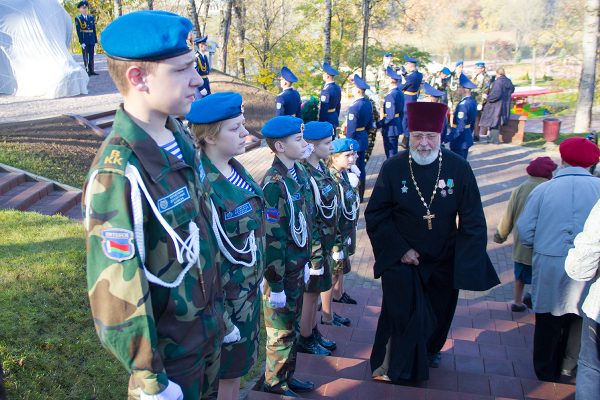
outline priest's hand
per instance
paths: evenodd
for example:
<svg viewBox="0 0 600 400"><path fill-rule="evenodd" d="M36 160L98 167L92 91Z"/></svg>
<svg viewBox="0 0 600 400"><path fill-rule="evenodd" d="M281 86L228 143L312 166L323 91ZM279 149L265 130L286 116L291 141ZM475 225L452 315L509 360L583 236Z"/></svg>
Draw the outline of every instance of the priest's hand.
<svg viewBox="0 0 600 400"><path fill-rule="evenodd" d="M419 253L414 250L415 249L411 249L406 252L404 256L402 257L401 262L405 264L418 266L419 262L418 258L420 257Z"/></svg>
<svg viewBox="0 0 600 400"><path fill-rule="evenodd" d="M506 238L504 238L497 232L496 232L493 238L493 241L500 244L505 242L506 240Z"/></svg>

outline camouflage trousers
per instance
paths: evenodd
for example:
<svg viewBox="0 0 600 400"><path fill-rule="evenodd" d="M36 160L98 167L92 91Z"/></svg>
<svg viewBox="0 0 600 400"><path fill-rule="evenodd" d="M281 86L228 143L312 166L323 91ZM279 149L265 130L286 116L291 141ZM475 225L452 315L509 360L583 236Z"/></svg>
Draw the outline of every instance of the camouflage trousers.
<svg viewBox="0 0 600 400"><path fill-rule="evenodd" d="M247 374L256 362L258 353L260 326L260 315L262 298L257 286L248 295L234 300L225 300L225 307L228 312L232 322L240 331L241 339L234 343L228 344L224 344L221 351L220 374L220 379L232 379L241 377Z"/></svg>
<svg viewBox="0 0 600 400"><path fill-rule="evenodd" d="M303 277L303 271L299 271L289 276L285 276L284 288L286 296L286 307L279 309L275 309L268 303L270 289L266 283L263 298L264 315L267 339L266 350L265 384L275 388L292 378L295 371L297 352L296 344L299 333L299 328L302 306L304 282Z"/></svg>
<svg viewBox="0 0 600 400"><path fill-rule="evenodd" d="M180 346L173 344L166 344L161 352L163 356L163 363L168 379L178 384L182 389L185 400L216 399L217 395L221 347L223 338L222 305L217 306L208 306L202 311L204 324L202 332L194 333L204 337L203 346L194 353L190 353ZM137 384L133 390L131 380L128 396L128 400L140 400L140 391ZM185 354L179 358L178 354Z"/></svg>
<svg viewBox="0 0 600 400"><path fill-rule="evenodd" d="M350 253L350 245L346 244L340 247L344 254L344 259L342 260L334 261L333 269L332 274L335 275L341 275L350 272L350 262L349 258L351 254Z"/></svg>
<svg viewBox="0 0 600 400"><path fill-rule="evenodd" d="M324 270L323 275L311 275L308 282L305 286L305 292L312 293L321 293L331 289L332 285L332 265L335 263L330 254L322 261L321 266Z"/></svg>

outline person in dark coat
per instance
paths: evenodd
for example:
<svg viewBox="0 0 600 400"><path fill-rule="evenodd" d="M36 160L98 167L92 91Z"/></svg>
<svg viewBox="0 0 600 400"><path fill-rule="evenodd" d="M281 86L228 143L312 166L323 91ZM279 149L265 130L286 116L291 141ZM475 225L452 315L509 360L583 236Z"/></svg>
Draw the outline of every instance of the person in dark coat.
<svg viewBox="0 0 600 400"><path fill-rule="evenodd" d="M447 105L431 102L414 102L407 105L410 136L409 149L384 162L365 212L366 228L375 256L374 277L382 279L383 301L370 361L373 379L399 383L428 380L430 367L438 367L441 359L440 351L446 340L457 303L459 289L485 291L501 283L486 252L487 228L479 191L475 177L467 161L450 151L440 148L440 137L447 111Z"/></svg>
<svg viewBox="0 0 600 400"><path fill-rule="evenodd" d="M480 135L485 133L489 128L490 132L489 142L499 144L499 131L501 127L509 122L510 116L511 96L515 89L514 85L510 79L506 77L504 68L500 67L496 71L497 78L492 85L479 123Z"/></svg>
<svg viewBox="0 0 600 400"><path fill-rule="evenodd" d="M296 76L288 67L284 66L281 70L280 84L282 91L276 98L276 105L275 116L279 116L290 115L296 117L301 117L301 103L302 105L301 97L298 91L291 86L299 80Z"/></svg>
<svg viewBox="0 0 600 400"><path fill-rule="evenodd" d="M334 128L334 140L337 136L336 131L339 124L339 117L341 106L341 100L342 92L340 86L335 82L335 78L339 73L329 63L325 62L323 65L323 75L324 85L320 95L320 104L318 121L331 123Z"/></svg>
<svg viewBox="0 0 600 400"><path fill-rule="evenodd" d="M402 76L399 75L389 66L386 71L388 79L390 91L385 96L383 105L380 114L382 118L377 124L381 127L384 141L384 149L387 159L398 153L398 139L402 132L402 125L404 109L404 96L398 87L398 82L402 81Z"/></svg>
<svg viewBox="0 0 600 400"><path fill-rule="evenodd" d="M75 18L76 31L78 36L78 39L82 49L82 53L85 69L89 76L98 75L94 70L94 49L97 42L98 42L94 17L88 14L89 4L87 1L80 1L78 4L78 8L82 14Z"/></svg>

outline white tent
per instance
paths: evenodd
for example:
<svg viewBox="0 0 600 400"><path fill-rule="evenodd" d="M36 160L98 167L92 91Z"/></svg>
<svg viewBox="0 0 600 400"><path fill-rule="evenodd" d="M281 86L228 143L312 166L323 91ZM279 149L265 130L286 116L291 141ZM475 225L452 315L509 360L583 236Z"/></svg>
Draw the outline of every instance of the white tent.
<svg viewBox="0 0 600 400"><path fill-rule="evenodd" d="M31 96L47 98L65 97L88 93L87 86L89 79L85 71L73 58L69 52L73 22L68 14L57 0L0 0L0 93L18 96Z"/></svg>

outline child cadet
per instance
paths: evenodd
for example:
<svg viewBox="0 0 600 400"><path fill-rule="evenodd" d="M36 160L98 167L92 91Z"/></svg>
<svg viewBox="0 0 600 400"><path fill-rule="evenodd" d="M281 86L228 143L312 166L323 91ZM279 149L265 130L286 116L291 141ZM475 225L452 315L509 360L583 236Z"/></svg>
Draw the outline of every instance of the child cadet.
<svg viewBox="0 0 600 400"><path fill-rule="evenodd" d="M314 383L299 380L293 377L296 364L297 340L297 327L300 322L304 286L309 276L308 262L310 255L310 227L307 222L310 204L308 202L309 184L308 175L298 161L303 157L307 144L303 137L304 124L300 118L289 116L278 116L266 122L261 131L269 147L275 154L273 164L267 171L262 182L265 201L266 239L265 268L265 284L263 295L264 315L267 338L266 349L266 362L264 390L267 392L297 397L296 392L306 392L314 389Z"/></svg>
<svg viewBox="0 0 600 400"><path fill-rule="evenodd" d="M382 129L382 133L386 158L388 158L398 153L398 137L403 133L402 127L404 103L404 96L398 87L398 82L402 82L402 76L398 75L389 65L386 72L388 78L390 91L385 95L383 105L380 114L383 118L379 121L379 125Z"/></svg>
<svg viewBox="0 0 600 400"><path fill-rule="evenodd" d="M453 122L449 133L446 139L450 142L450 150L467 160L469 148L473 145L473 131L477 114L477 105L475 100L471 95L471 90L477 87L462 73L459 81L460 85L457 92L461 97L461 100L456 107L453 118Z"/></svg>
<svg viewBox="0 0 600 400"><path fill-rule="evenodd" d="M300 325L300 336L298 346L298 351L317 355L331 355L331 351L336 348L336 343L323 337L316 324L317 305L319 294L330 290L332 285L331 272L333 264L332 251L335 240L338 218L338 201L336 184L323 161L329 157L334 127L328 122L319 122L313 121L305 124L304 138L308 143L313 145L314 150L302 163L310 177L311 193L315 206L312 224L312 251L310 259L310 276L303 297L302 315Z"/></svg>
<svg viewBox="0 0 600 400"><path fill-rule="evenodd" d="M245 152L245 138L249 133L245 127L245 120L242 108L242 97L239 93L220 92L195 101L186 117L191 124L191 130L202 153L201 159L211 188L212 225L221 253L221 267L222 283L225 293L225 307L224 318L226 329L221 353L219 399L239 399L240 377L247 374L256 362L258 353L261 298L259 287L263 277L264 263L264 240L265 230L263 196L262 189L245 169L234 157Z"/></svg>
<svg viewBox="0 0 600 400"><path fill-rule="evenodd" d="M355 145L353 139L343 138L332 141L333 149L328 163L330 172L335 181L340 211L341 211L336 230L336 237L332 252L334 263L332 275L333 288L332 293L323 296L321 324L341 326L350 325L351 321L347 318L340 316L331 310L331 301L342 302L356 305L356 301L343 292L343 282L344 268L348 269L349 245L358 215L359 205L358 193L351 185L347 173L353 162ZM344 296L348 296L348 302Z"/></svg>
<svg viewBox="0 0 600 400"><path fill-rule="evenodd" d="M329 64L330 63L325 62L323 65L323 76L324 85L321 91L320 96L319 121L324 122L328 122L333 125L334 131L333 139L335 139L335 131L339 124L339 117L341 105L341 100L342 92L340 86L335 81L335 77L340 73Z"/></svg>
<svg viewBox="0 0 600 400"><path fill-rule="evenodd" d="M196 56L196 63L195 68L197 72L203 80L203 85L199 86L196 90L195 96L197 100L198 99L207 96L211 94L211 90L210 86L209 75L211 71L210 59L207 53L208 48L207 43L208 36L205 36L195 39L194 43L195 43L197 47Z"/></svg>
<svg viewBox="0 0 600 400"><path fill-rule="evenodd" d="M280 84L282 91L276 98L276 107L275 116L283 116L287 115L296 117L300 117L301 109L301 97L298 91L291 86L299 80L288 67L284 66L281 70Z"/></svg>
<svg viewBox="0 0 600 400"><path fill-rule="evenodd" d="M108 57L108 70L124 100L116 114L112 130L103 143L91 167L84 189L84 211L87 236L87 279L91 308L96 329L102 343L130 372L129 399L154 400L216 398L221 344L223 337L223 294L216 254L218 247L210 226L212 216L208 194L210 188L190 135L172 115L184 115L189 111L195 89L203 82L194 69L194 56L186 43L186 37L193 27L188 19L163 11L140 11L127 14L114 20L102 33L101 42Z"/></svg>

